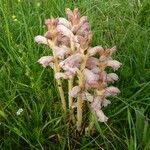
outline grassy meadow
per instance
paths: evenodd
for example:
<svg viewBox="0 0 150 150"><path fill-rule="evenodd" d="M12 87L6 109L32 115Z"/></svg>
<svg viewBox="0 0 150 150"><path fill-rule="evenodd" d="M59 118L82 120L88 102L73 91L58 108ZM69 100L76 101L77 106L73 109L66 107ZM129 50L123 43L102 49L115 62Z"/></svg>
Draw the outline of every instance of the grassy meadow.
<svg viewBox="0 0 150 150"><path fill-rule="evenodd" d="M150 0L0 0L0 150L78 150L76 149L85 150L150 150ZM75 127L70 128L69 123L65 121L66 116L62 110L58 93L52 71L51 69L44 69L36 62L40 57L51 53L47 47L42 45L38 45L33 41L36 35L42 34L47 30L44 26L44 20L52 16L56 17L60 16L65 17L65 7L73 8L78 7L83 15L87 15L89 19L94 36L93 41L91 45L100 45L110 47L116 45L118 50L114 57L123 64L117 73L120 79L115 85L120 89L121 93L116 97L110 99L112 103L104 111L109 118L106 125L95 120L95 124L96 132L92 135L77 135L78 133L74 132ZM19 116L15 113L22 107L23 111Z"/></svg>

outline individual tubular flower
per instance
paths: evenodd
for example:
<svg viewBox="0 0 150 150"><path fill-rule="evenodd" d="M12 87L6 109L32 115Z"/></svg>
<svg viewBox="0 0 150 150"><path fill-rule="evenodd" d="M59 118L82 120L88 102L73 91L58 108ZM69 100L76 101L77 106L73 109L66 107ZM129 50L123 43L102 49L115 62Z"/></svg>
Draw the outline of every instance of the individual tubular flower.
<svg viewBox="0 0 150 150"><path fill-rule="evenodd" d="M98 118L98 120L101 122L105 122L103 123L107 122L108 118L109 117L106 117L102 110L96 110L96 114Z"/></svg>
<svg viewBox="0 0 150 150"><path fill-rule="evenodd" d="M104 105L104 100L99 96L96 96L91 104L91 108L93 109L97 116L99 121L102 122L107 122L108 118L106 117L101 109L105 104L105 106L108 105L109 102L107 100L107 103L106 101Z"/></svg>
<svg viewBox="0 0 150 150"><path fill-rule="evenodd" d="M97 82L99 79L99 75L95 74L91 71L88 69L84 69L83 73L85 77L85 81L87 85L87 86L91 87L95 86L93 87L98 86L98 82Z"/></svg>
<svg viewBox="0 0 150 150"><path fill-rule="evenodd" d="M62 25L68 28L69 29L71 29L71 23L66 19L61 17L59 18L58 19L58 25Z"/></svg>
<svg viewBox="0 0 150 150"><path fill-rule="evenodd" d="M107 100L108 99L103 99L102 102L102 107L107 107L110 103L111 105L111 101Z"/></svg>
<svg viewBox="0 0 150 150"><path fill-rule="evenodd" d="M107 66L112 67L114 71L118 70L122 64L118 61L116 60L108 60L107 62Z"/></svg>
<svg viewBox="0 0 150 150"><path fill-rule="evenodd" d="M89 56L92 56L96 54L101 52L101 53L105 50L100 46L95 46L97 47L89 48L87 51Z"/></svg>
<svg viewBox="0 0 150 150"><path fill-rule="evenodd" d="M109 73L108 75L107 73L107 81L110 82L114 83L115 80L116 82L119 78L117 74L113 73Z"/></svg>
<svg viewBox="0 0 150 150"><path fill-rule="evenodd" d="M100 96L96 96L91 104L91 107L94 108L92 109L96 111L100 109L101 109L102 105L101 107L102 103L102 100Z"/></svg>
<svg viewBox="0 0 150 150"><path fill-rule="evenodd" d="M48 66L50 66L51 63L53 63L54 59L52 56L45 56L41 57L38 61L38 63L42 65L44 68Z"/></svg>
<svg viewBox="0 0 150 150"><path fill-rule="evenodd" d="M109 88L108 86L105 90L105 95L108 96L112 96L110 95L115 96L120 93L120 90L118 88L111 86Z"/></svg>
<svg viewBox="0 0 150 150"><path fill-rule="evenodd" d="M99 59L98 59L94 57L89 57L86 63L86 67L89 69L93 69L99 66Z"/></svg>
<svg viewBox="0 0 150 150"><path fill-rule="evenodd" d="M64 46L58 47L59 46L55 46L53 49L55 56L59 58L60 59L64 59L66 55L69 55L70 53L70 49L67 47L63 45Z"/></svg>
<svg viewBox="0 0 150 150"><path fill-rule="evenodd" d="M73 74L76 74L77 70L78 70L79 64L82 60L82 58L81 54L78 53L70 56L66 59L60 63L60 65L64 70Z"/></svg>
<svg viewBox="0 0 150 150"><path fill-rule="evenodd" d="M46 44L47 46L48 43L47 38L46 38L43 36L39 35L34 38L35 42L37 42L39 44Z"/></svg>
<svg viewBox="0 0 150 150"><path fill-rule="evenodd" d="M73 34L70 29L69 30L66 26L62 25L58 25L57 27L57 31L61 33L63 35L69 38L72 38L73 36Z"/></svg>

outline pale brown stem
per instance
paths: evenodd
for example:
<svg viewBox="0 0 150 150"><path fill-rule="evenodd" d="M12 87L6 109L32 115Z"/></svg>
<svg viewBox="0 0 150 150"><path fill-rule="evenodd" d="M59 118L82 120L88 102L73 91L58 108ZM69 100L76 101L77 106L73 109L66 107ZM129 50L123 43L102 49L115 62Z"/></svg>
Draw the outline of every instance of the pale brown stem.
<svg viewBox="0 0 150 150"><path fill-rule="evenodd" d="M72 78L68 80L68 100L70 113L70 117L74 124L75 122L75 118L73 109L72 105L73 107L73 97L70 96L71 91L73 87L74 76L73 78L72 76ZM70 46L71 52L72 54L75 50L74 42L73 41L73 37L71 37L70 40Z"/></svg>
<svg viewBox="0 0 150 150"><path fill-rule="evenodd" d="M64 90L63 92L62 84L60 80L56 80L57 82L58 89L60 94L61 101L64 112L66 112L67 108L66 107L66 103L64 95Z"/></svg>
<svg viewBox="0 0 150 150"><path fill-rule="evenodd" d="M83 103L81 95L79 95L77 101L77 130L80 131L81 131L82 119L82 111Z"/></svg>
<svg viewBox="0 0 150 150"><path fill-rule="evenodd" d="M59 91L62 105L62 107L64 111L65 113L67 109L66 105L66 102L63 89L62 84L60 79L58 79L56 80L57 84L57 87ZM57 58L53 52L54 60L55 60L54 63L54 75L58 72L60 71L59 63ZM49 47L52 49L54 48L55 44L55 42L48 40Z"/></svg>
<svg viewBox="0 0 150 150"><path fill-rule="evenodd" d="M68 80L68 85L69 99L69 109L71 109L73 104L73 97L70 96L71 91L73 87L73 78L72 78Z"/></svg>
<svg viewBox="0 0 150 150"><path fill-rule="evenodd" d="M90 116L90 120L89 118L90 122L88 127L86 127L85 132L85 134L90 135L90 134L92 131L94 127L94 123L95 125L94 121L94 117L93 113L95 112L92 112ZM91 111L92 111L92 110L91 109Z"/></svg>
<svg viewBox="0 0 150 150"><path fill-rule="evenodd" d="M79 95L77 101L77 130L80 131L81 130L82 120L82 115L83 111L82 113L83 109L82 111L83 107L83 102L82 97L83 96ZM82 61L80 69L78 73L79 85L82 90L83 92L84 90L84 84L85 84L83 72L82 71L84 70L88 56L83 54L83 63Z"/></svg>

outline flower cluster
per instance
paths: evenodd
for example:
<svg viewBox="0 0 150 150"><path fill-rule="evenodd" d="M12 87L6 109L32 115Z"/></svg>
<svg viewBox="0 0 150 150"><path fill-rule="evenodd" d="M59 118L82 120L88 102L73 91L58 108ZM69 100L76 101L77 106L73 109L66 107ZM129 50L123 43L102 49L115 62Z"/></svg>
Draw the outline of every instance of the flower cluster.
<svg viewBox="0 0 150 150"><path fill-rule="evenodd" d="M112 59L112 54L116 51L116 47L108 48L104 48L100 46L90 47L90 45L92 38L92 34L89 22L86 16L81 17L78 9L74 9L73 11L68 8L66 11L67 19L61 17L59 18L53 18L45 20L45 24L48 30L43 36L39 35L35 37L35 41L39 44L45 44L49 46L52 50L54 56L44 56L37 61L44 67L50 66L54 71L55 76L58 86L63 107L64 110L66 110L66 102L64 95L63 88L61 82L63 79L68 80L68 91L69 107L71 110L77 107L77 125L78 131L81 127L82 115L82 106L85 100L90 103L91 107L97 116L100 122L105 122L109 119L103 114L102 108L106 106L111 103L107 98L111 96L117 95L120 92L119 89L113 86L107 86L113 83L118 80L117 74L113 73L107 73L106 70L110 67L114 71L118 70L121 65L119 61Z"/></svg>

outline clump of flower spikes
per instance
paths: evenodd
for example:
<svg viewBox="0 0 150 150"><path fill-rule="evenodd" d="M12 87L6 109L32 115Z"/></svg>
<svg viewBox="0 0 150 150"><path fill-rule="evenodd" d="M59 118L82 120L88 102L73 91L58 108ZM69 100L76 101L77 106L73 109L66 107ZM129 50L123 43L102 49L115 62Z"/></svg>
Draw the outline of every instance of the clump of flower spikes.
<svg viewBox="0 0 150 150"><path fill-rule="evenodd" d="M119 89L113 86L108 86L108 82L109 83L119 80L117 74L113 73L107 73L106 69L110 67L115 71L121 66L121 63L116 60L112 60L112 54L116 51L116 47L108 48L103 48L100 46L91 47L89 46L91 42L92 38L92 34L88 20L86 16L81 17L78 9L77 8L72 11L70 9L66 9L67 19L61 17L59 18L53 18L45 20L45 24L48 30L43 36L39 35L35 37L35 41L39 44L45 44L49 46L52 50L54 56L44 56L37 61L44 67L50 66L54 70L56 81L60 81L64 79L68 80L72 80L71 90L69 88L69 96L72 100L69 105L70 109L73 109L76 105L77 109L77 116L78 128L80 128L82 119L82 105L84 101L88 101L90 104L92 109L97 116L100 122L105 122L109 119L103 114L102 108L106 106L111 103L107 98L107 97L116 95L120 92ZM64 111L66 108L66 99L63 103ZM62 89L60 89L61 96L63 94ZM60 87L60 82L58 82L58 86ZM60 97L63 98L64 96Z"/></svg>

